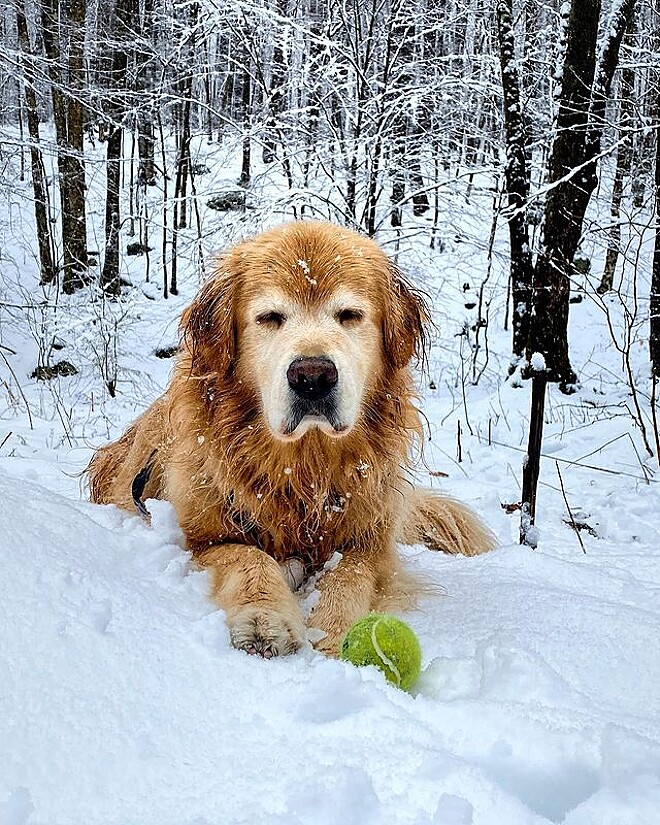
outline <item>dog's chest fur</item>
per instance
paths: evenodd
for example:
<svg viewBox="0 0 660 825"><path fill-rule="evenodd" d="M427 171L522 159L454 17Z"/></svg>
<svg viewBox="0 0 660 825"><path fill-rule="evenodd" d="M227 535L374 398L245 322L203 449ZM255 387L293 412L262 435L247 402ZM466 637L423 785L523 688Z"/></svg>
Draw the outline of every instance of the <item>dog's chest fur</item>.
<svg viewBox="0 0 660 825"><path fill-rule="evenodd" d="M364 484L340 492L333 488L317 492L315 500L307 501L300 498L293 490L279 489L271 491L269 500L251 493L242 496L234 492L228 496L223 520L228 522L225 540L237 540L257 546L281 563L295 556L301 560L308 575L318 571L335 553L343 551L360 536L382 529L379 507L365 488L371 486Z"/></svg>

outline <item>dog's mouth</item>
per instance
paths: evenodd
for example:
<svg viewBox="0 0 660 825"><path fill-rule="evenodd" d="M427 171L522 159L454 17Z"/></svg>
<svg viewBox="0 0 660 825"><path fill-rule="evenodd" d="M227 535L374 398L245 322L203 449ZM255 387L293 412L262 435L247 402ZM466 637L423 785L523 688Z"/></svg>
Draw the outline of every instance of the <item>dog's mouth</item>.
<svg viewBox="0 0 660 825"><path fill-rule="evenodd" d="M348 432L349 426L340 420L333 392L324 398L313 401L296 397L292 400L289 414L284 423L282 432L285 438L293 440L301 436L310 429L319 429L331 437L340 437Z"/></svg>

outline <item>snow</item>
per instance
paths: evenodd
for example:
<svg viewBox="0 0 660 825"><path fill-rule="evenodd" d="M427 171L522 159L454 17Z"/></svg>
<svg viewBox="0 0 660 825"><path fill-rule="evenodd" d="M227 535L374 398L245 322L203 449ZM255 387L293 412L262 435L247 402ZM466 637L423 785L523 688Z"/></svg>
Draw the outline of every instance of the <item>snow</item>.
<svg viewBox="0 0 660 825"><path fill-rule="evenodd" d="M444 558L417 547L405 550L409 564L446 590L407 617L422 641L426 668L414 696L389 687L379 672L325 659L311 649L291 658L268 662L231 649L221 613L208 602L206 576L189 563L169 504L150 501L153 527L113 509L70 500L32 482L4 475L0 480L0 517L7 528L1 540L0 736L3 768L0 778L0 820L4 823L178 823L243 822L292 823L543 823L651 823L660 803L660 764L658 760L660 559L641 543L636 551L615 542L582 557L567 530L542 552L509 545L478 559Z"/></svg>
<svg viewBox="0 0 660 825"><path fill-rule="evenodd" d="M534 352L531 356L530 360L531 368L536 372L543 372L546 368L546 364L545 359L542 353L538 352Z"/></svg>
<svg viewBox="0 0 660 825"><path fill-rule="evenodd" d="M660 496L656 459L645 456L617 349L629 346L633 374L643 392L649 376L643 314L630 319L625 307L643 307L647 284L629 285L632 266L617 274L620 291L571 307L571 356L583 385L569 398L549 386L534 549L518 545L521 465L526 451L530 385L516 374L506 382L511 333L501 330L506 282L505 227L498 228L492 273L483 293L489 312L488 349L477 352L484 376L472 383L474 309L466 312L463 285L477 292L486 266L492 205L491 178L475 174L470 200L443 192L443 252L402 239L401 266L428 293L441 334L432 340L427 377L418 377L428 439L417 472L419 482L439 487L472 505L498 534L500 548L480 558L446 557L418 547L402 548L407 564L426 578L436 591L405 617L421 639L425 671L411 695L395 689L377 671L327 659L309 648L287 659L266 661L232 650L221 612L210 602L208 577L191 563L169 504L150 500L151 526L114 508L89 505L79 477L94 448L114 437L163 389L172 363L155 357L155 348L176 342L176 318L197 288L197 272L189 262L180 271L181 296L164 301L155 282L135 290L113 311L89 303L89 296L60 297L55 315L0 315L2 340L16 379L0 366L0 559L0 825L253 825L381 825L656 825L660 819ZM26 256L0 218L0 239L9 251L2 274L3 301L22 305L40 292ZM80 374L43 384L27 378L37 362L40 320L53 325ZM119 323L117 397L109 399L95 348L114 322ZM210 213L204 217L208 237L231 239L252 229ZM558 463L573 516L583 525L584 554L572 529L556 473ZM630 252L640 279L647 277L650 243ZM313 581L300 592L306 611L317 597ZM131 276L139 284L143 262L134 261ZM599 250L588 249L597 274ZM461 426L461 460L456 445L457 423ZM26 261L19 277L10 261ZM295 583L301 573L293 564L288 574ZM265 211L263 225L281 218Z"/></svg>

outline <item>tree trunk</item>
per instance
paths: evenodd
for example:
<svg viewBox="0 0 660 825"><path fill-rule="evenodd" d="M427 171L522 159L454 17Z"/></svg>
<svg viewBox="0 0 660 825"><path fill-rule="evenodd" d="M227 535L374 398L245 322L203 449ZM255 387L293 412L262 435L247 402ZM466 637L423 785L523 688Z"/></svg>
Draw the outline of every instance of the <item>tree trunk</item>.
<svg viewBox="0 0 660 825"><path fill-rule="evenodd" d="M655 212L655 229L650 298L650 332L649 341L653 375L660 378L660 136L656 130L655 163L654 179L655 187L655 196L654 200ZM660 86L656 91L656 113L660 111Z"/></svg>
<svg viewBox="0 0 660 825"><path fill-rule="evenodd" d="M137 2L132 15L133 25L138 35L136 51L136 90L139 94L137 110L138 154L139 159L138 172L138 183L144 186L152 186L156 184L154 122L151 96L153 91L153 69L152 65L156 55L150 55L143 44L151 39L154 26L153 15L153 0L144 0L142 18L140 22L139 6Z"/></svg>
<svg viewBox="0 0 660 825"><path fill-rule="evenodd" d="M559 383L560 389L570 393L578 379L570 364L567 333L569 309L570 280L588 203L597 183L597 161L605 118L605 105L618 59L619 49L635 0L622 0L613 8L596 71L596 50L601 0L574 0L569 17L567 41L555 138L549 162L549 193L546 200L544 242L536 264L534 286L534 317L530 332L529 355L540 352L545 358L547 380Z"/></svg>
<svg viewBox="0 0 660 825"><path fill-rule="evenodd" d="M619 47L633 9L633 0L621 0L613 8L596 71L596 50L601 0L573 0L569 20L556 134L549 162L549 181L551 188L546 201L544 245L536 262L534 288L534 314L531 324L528 357L532 379L532 395L528 449L523 471L521 542L535 546L536 534L531 529L536 517L536 495L541 455L545 392L547 381L559 382L559 388L568 393L577 379L569 362L567 337L570 279L574 255L577 250L587 205L597 182L597 159L604 122L605 105L618 59ZM543 369L538 369L539 353L544 359Z"/></svg>
<svg viewBox="0 0 660 825"><path fill-rule="evenodd" d="M537 542L536 532L531 529L536 523L536 506L538 479L540 474L540 461L542 448L545 402L547 379L541 371L532 376L532 383L527 456L523 465L522 488L520 542L536 548Z"/></svg>
<svg viewBox="0 0 660 825"><path fill-rule="evenodd" d="M122 126L115 122L110 125L106 146L106 194L105 217L105 252L100 281L102 288L108 294L117 296L120 292L119 263L120 215L120 181L122 150Z"/></svg>
<svg viewBox="0 0 660 825"><path fill-rule="evenodd" d="M62 286L64 291L69 293L84 285L88 279L86 216L86 193L85 170L83 150L84 128L84 114L83 93L85 85L84 53L86 5L84 0L69 0L69 39L68 84L70 91L67 101L67 135L70 154L68 165L69 183L68 187L67 220L69 227L69 249L70 267L66 266L66 253ZM65 238L64 247L66 252L67 242Z"/></svg>
<svg viewBox="0 0 660 825"><path fill-rule="evenodd" d="M414 21L408 15L408 9L403 10L398 2L392 12L394 18L391 24L392 34L387 39L387 49L383 74L383 90L387 92L387 84L389 63L396 62L392 69L393 79L391 84L393 94L398 98L395 102L395 110L390 128L390 171L392 186L390 199L392 204L390 221L393 228L402 226L403 214L402 210L406 192L406 174L405 161L408 145L407 91L412 84L413 37L415 32Z"/></svg>
<svg viewBox="0 0 660 825"><path fill-rule="evenodd" d="M283 47L284 35L278 25L275 37L271 62L271 70L270 93L268 103L268 116L265 130L262 157L264 164L272 163L276 158L276 150L278 138L283 139L281 119L285 107L286 83L286 55ZM280 20L287 15L288 0L277 0L275 12ZM283 144L282 149L285 154L287 149Z"/></svg>
<svg viewBox="0 0 660 825"><path fill-rule="evenodd" d="M191 138L190 129L191 101L192 78L190 75L186 80L181 118L182 118L179 151L177 159L174 194L172 237L172 263L170 281L170 294L178 296L178 232L180 228L185 228L187 224L186 215L186 182L190 169L190 142Z"/></svg>
<svg viewBox="0 0 660 825"><path fill-rule="evenodd" d="M73 0L69 9L69 20L67 25L60 22L61 13L60 0L42 0L41 11L42 34L50 79L57 147L58 176L62 226L63 268L62 289L69 294L86 281L87 254L85 195L85 171L82 156L82 103L80 98L84 84L84 74L82 60L82 45L84 41L85 6L83 0ZM64 68L61 63L62 55L62 33L70 32L68 52L67 83L64 83ZM62 90L66 86L70 91L70 96L66 98ZM74 33L74 26L80 27Z"/></svg>
<svg viewBox="0 0 660 825"><path fill-rule="evenodd" d="M630 175L632 159L632 135L631 130L633 118L632 100L634 88L634 70L627 65L621 73L619 88L619 121L617 125L617 134L619 138L610 212L612 223L608 238L608 245L603 273L597 292L603 294L612 289L620 248L621 235L620 212L623 195L625 177ZM631 24L625 39L631 40L634 29L631 16Z"/></svg>
<svg viewBox="0 0 660 825"><path fill-rule="evenodd" d="M608 234L608 244L605 263L600 283L597 289L598 294L604 294L613 289L613 281L619 254L621 237L620 210L623 197L624 179L626 172L626 164L625 157L628 149L621 143L618 148L615 174L612 193L610 212L612 224Z"/></svg>
<svg viewBox="0 0 660 825"><path fill-rule="evenodd" d="M56 270L53 258L51 227L49 219L46 174L41 151L39 147L40 141L39 119L37 101L34 85L35 75L31 58L32 52L25 13L24 0L19 0L16 7L17 30L20 48L23 55L24 89L26 104L28 132L30 140L31 171L40 266L40 284L52 283L56 277Z"/></svg>
<svg viewBox="0 0 660 825"><path fill-rule="evenodd" d="M126 109L126 79L128 63L128 54L131 48L132 28L135 9L133 4L134 0L117 0L109 33L110 39L113 44L109 58L109 69L106 80L109 91L105 107L109 124L106 151L105 255L101 277L101 285L105 292L112 295L118 295L120 291L119 260L119 246L121 222L120 209L123 120Z"/></svg>
<svg viewBox="0 0 660 825"><path fill-rule="evenodd" d="M320 119L322 107L322 96L323 78L329 56L327 50L322 47L321 36L325 25L324 12L325 6L317 0L311 0L308 11L309 25L305 56L307 75L310 85L307 92L305 126L305 140L303 170L303 180L305 188L309 187L310 170L314 159L318 152L317 142L320 130ZM302 215L305 216L305 205L302 209Z"/></svg>
<svg viewBox="0 0 660 825"><path fill-rule="evenodd" d="M512 12L512 0L499 0L497 7L498 36L503 95L503 105L506 151L505 183L508 201L507 217L510 243L510 275L513 310L512 350L516 363L524 356L528 343L532 301L533 269L526 212L530 181L526 155L527 149L520 100L520 84L515 53Z"/></svg>
<svg viewBox="0 0 660 825"><path fill-rule="evenodd" d="M545 213L544 244L537 260L534 285L534 319L530 331L529 354L541 353L545 359L548 380L558 383L567 390L578 381L569 360L567 331L572 263L582 231L582 222L590 194L585 169L578 171L585 161L586 134L596 62L596 50L601 0L574 0L569 17L561 94L554 141L549 161L549 183L551 188L546 200Z"/></svg>
<svg viewBox="0 0 660 825"><path fill-rule="evenodd" d="M244 187L249 186L251 178L251 143L250 132L251 112L250 108L251 98L251 78L249 69L250 55L247 47L243 47L243 67L241 79L241 116L243 124L243 135L242 158L241 172L239 184Z"/></svg>

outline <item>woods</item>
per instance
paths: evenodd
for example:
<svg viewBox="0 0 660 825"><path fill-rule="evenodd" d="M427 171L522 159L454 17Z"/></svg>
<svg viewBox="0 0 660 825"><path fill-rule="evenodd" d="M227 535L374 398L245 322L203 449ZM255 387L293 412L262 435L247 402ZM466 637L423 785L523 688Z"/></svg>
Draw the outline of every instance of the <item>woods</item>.
<svg viewBox="0 0 660 825"><path fill-rule="evenodd" d="M509 364L498 366L499 379L515 386L536 380L528 449L521 495L534 521L534 466L539 460L546 384L573 393L583 378L571 359L570 318L578 301L594 301L607 316L620 310L648 341L652 369L641 387L630 367L631 337L617 342L632 398L631 413L648 453L657 452L655 384L659 369L657 229L651 286L628 287L630 272L642 264L630 243L639 222L658 225L659 6L624 0L533 3L528 0L372 0L368 1L274 0L265 4L123 0L12 0L1 7L0 184L9 194L19 181L28 182L33 224L20 240L20 252L32 260L48 306L64 294L78 296L75 310L60 306L58 318L87 306L98 337L92 348L109 393L116 392L116 352L126 297L135 286L136 258L151 301L177 296L183 279L204 273L209 254L225 242L213 227L230 218L254 226L294 218L326 218L376 237L404 265L411 249L421 270L424 253L438 260L449 245L487 251L487 265L462 278L467 314L460 340L470 364L459 369L476 384L489 366L489 334L504 327L511 335ZM53 312L41 326L40 359L50 368L56 327ZM482 218L491 222L491 241L461 215L478 207ZM213 156L227 169L210 193L204 182ZM508 229L507 247L499 247L502 228Z"/></svg>

